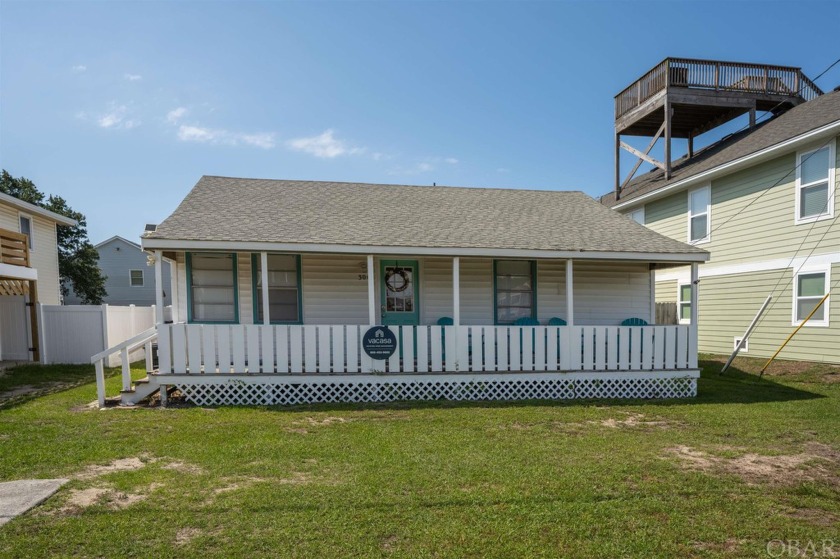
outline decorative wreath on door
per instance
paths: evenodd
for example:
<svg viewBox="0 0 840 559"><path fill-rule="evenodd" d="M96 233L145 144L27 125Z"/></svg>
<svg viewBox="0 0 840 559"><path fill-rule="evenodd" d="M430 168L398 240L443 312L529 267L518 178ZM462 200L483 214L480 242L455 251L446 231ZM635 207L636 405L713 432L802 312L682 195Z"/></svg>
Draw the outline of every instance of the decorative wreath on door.
<svg viewBox="0 0 840 559"><path fill-rule="evenodd" d="M410 284L409 274L404 268L395 268L387 271L385 275L385 283L387 287L391 292L398 293L406 290Z"/></svg>

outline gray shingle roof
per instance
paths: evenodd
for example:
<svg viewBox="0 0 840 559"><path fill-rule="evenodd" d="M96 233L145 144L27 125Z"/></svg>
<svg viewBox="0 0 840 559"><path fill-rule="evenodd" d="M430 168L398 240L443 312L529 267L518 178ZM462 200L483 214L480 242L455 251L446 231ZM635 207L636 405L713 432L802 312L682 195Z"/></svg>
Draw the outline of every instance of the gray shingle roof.
<svg viewBox="0 0 840 559"><path fill-rule="evenodd" d="M774 119L764 122L754 129L741 132L710 146L690 159L685 157L674 162L671 179L666 181L662 170L657 169L634 178L623 190L620 200L616 202L613 191L600 197L601 203L610 207L633 199L671 184L770 147L792 138L840 120L840 91L835 91L793 108Z"/></svg>
<svg viewBox="0 0 840 559"><path fill-rule="evenodd" d="M151 239L261 242L367 246L621 252L706 255L705 251L660 235L605 207L582 192L443 187L233 178L206 176L201 178L171 216L144 238Z"/></svg>

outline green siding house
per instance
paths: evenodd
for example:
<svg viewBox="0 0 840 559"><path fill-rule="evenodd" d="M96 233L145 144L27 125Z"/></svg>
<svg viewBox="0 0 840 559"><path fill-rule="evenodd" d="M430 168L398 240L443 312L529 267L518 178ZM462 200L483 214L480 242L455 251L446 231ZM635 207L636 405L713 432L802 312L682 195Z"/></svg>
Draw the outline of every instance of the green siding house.
<svg viewBox="0 0 840 559"><path fill-rule="evenodd" d="M710 252L710 260L699 267L699 351L729 354L768 295L773 295L771 306L750 338L744 355L769 357L827 293L832 294L781 353L779 358L840 363L840 201L837 192L840 188L840 91L834 91L795 107L755 127L739 133L675 162L669 180L659 168L636 178L623 187L618 197L613 193L602 196L600 202L673 239L693 244ZM656 302L676 302L678 321L686 323L690 315L690 282L688 269L670 269L656 272Z"/></svg>

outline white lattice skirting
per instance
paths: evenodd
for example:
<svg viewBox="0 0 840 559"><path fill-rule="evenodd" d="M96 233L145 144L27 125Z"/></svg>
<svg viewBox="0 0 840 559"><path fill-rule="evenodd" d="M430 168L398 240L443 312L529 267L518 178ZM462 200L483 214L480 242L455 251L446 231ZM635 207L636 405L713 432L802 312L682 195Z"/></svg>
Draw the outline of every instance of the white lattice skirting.
<svg viewBox="0 0 840 559"><path fill-rule="evenodd" d="M199 405L287 405L327 403L378 402L432 400L472 401L545 399L554 400L589 398L619 399L684 398L697 396L697 371L670 371L657 373L563 373L468 375L410 375L385 377L374 375L346 375L323 377L293 377L279 378L275 375L242 375L232 379L230 375L177 375L158 375L157 382L176 386L189 401Z"/></svg>

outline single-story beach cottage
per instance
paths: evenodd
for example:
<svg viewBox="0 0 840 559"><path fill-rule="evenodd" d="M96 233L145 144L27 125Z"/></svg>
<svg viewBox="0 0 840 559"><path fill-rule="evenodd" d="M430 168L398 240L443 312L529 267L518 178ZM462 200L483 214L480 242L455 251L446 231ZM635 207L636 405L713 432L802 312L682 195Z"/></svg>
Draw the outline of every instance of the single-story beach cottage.
<svg viewBox="0 0 840 559"><path fill-rule="evenodd" d="M705 250L660 235L605 207L581 192L573 192L246 179L203 176L171 216L142 236L142 248L154 255L157 275L164 259L172 263L172 324L158 316L156 331L131 343L146 343L157 337L159 366L141 387L126 382L124 400L131 403L160 386L176 387L195 403L275 404L420 399L500 399L602 397L687 397L695 395L698 373L696 320L689 325L654 325L654 270L689 265L695 278L698 264L709 259ZM691 310L696 314L697 292L695 282Z"/></svg>

